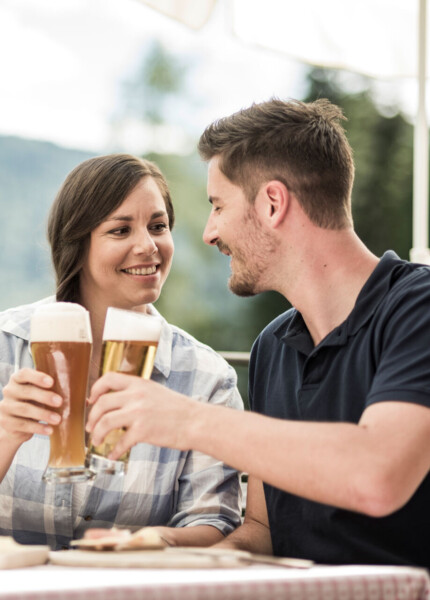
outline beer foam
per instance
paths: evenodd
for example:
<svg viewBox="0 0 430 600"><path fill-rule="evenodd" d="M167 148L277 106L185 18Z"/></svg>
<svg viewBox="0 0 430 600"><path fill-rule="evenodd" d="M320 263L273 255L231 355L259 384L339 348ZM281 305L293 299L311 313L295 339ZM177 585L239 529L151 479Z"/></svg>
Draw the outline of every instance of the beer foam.
<svg viewBox="0 0 430 600"><path fill-rule="evenodd" d="M60 341L75 342L87 342L92 343L92 336L89 313L84 307L76 303L62 302L54 302L56 303L43 304L36 308L31 319L30 340L32 342Z"/></svg>
<svg viewBox="0 0 430 600"><path fill-rule="evenodd" d="M160 337L162 323L160 319L156 317L137 312L109 307L107 311L103 335L103 340L120 341L141 341L158 342Z"/></svg>

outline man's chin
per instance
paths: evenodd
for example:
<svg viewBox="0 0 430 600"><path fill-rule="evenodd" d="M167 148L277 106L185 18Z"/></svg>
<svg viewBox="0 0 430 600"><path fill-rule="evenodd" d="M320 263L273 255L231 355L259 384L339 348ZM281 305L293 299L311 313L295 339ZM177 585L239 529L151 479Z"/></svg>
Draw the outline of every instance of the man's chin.
<svg viewBox="0 0 430 600"><path fill-rule="evenodd" d="M240 297L251 297L259 293L255 289L254 285L249 282L235 280L234 276L231 276L228 283L228 286L231 292Z"/></svg>

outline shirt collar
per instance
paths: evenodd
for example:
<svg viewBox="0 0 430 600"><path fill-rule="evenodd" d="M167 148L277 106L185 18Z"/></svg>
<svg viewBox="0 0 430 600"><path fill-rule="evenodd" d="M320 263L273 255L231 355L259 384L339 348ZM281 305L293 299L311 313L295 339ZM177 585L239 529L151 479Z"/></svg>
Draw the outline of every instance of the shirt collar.
<svg viewBox="0 0 430 600"><path fill-rule="evenodd" d="M318 346L338 346L345 345L349 336L356 334L361 327L369 320L392 286L399 273L408 263L402 260L392 251L386 251L359 293L354 307L347 319L327 335ZM274 335L283 342L306 355L310 354L315 348L314 344L301 314L295 310L292 318L287 325L283 324L275 330Z"/></svg>

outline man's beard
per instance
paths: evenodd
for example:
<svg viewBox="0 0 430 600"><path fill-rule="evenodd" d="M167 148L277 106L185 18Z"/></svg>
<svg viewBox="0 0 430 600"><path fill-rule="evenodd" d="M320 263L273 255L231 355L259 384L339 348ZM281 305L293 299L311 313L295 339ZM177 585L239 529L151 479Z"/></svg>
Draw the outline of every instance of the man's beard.
<svg viewBox="0 0 430 600"><path fill-rule="evenodd" d="M250 297L255 295L259 293L256 284L256 273L252 273L248 268L245 272L243 269L240 273L232 273L229 279L228 284L230 290L236 295L242 297Z"/></svg>
<svg viewBox="0 0 430 600"><path fill-rule="evenodd" d="M253 244L249 243L246 251L236 248L233 253L229 247L220 239L217 244L219 250L229 254L236 263L236 273L232 268L232 273L228 282L229 289L236 295L243 297L250 297L262 292L265 288L261 287L262 277L266 269L265 265L270 255L274 253L275 247L274 241L264 232L260 229L258 221L253 220L253 227L252 234Z"/></svg>

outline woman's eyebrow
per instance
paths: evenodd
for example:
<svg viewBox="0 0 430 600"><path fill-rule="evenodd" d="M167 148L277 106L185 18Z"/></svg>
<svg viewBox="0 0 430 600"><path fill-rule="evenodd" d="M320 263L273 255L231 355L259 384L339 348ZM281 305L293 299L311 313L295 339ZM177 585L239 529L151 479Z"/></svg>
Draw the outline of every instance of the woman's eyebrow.
<svg viewBox="0 0 430 600"><path fill-rule="evenodd" d="M134 217L130 215L116 215L106 219L106 222L111 221L119 221L132 222L134 219ZM153 219L167 216L167 212L165 211L157 211L152 214L150 218Z"/></svg>
<svg viewBox="0 0 430 600"><path fill-rule="evenodd" d="M133 221L133 217L132 216L124 215L115 215L105 220L108 221L124 221L129 222Z"/></svg>

